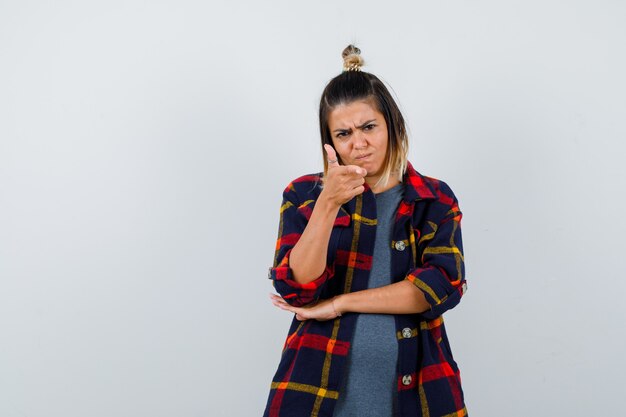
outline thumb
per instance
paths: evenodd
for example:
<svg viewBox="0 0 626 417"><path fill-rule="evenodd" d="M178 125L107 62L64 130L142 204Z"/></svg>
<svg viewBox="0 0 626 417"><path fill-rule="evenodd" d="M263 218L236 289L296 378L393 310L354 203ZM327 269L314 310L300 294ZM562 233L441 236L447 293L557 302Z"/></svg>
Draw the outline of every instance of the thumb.
<svg viewBox="0 0 626 417"><path fill-rule="evenodd" d="M331 167L335 167L339 166L338 159L335 151L332 146L328 144L324 144L324 148L326 151L328 162L328 166Z"/></svg>

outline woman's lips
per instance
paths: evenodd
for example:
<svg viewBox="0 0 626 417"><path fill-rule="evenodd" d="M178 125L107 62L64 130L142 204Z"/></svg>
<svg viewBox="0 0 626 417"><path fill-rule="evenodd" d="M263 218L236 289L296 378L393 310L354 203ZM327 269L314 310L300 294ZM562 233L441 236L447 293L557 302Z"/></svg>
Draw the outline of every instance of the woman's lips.
<svg viewBox="0 0 626 417"><path fill-rule="evenodd" d="M367 158L372 154L366 154L364 155L358 156L354 159L357 160L362 160Z"/></svg>

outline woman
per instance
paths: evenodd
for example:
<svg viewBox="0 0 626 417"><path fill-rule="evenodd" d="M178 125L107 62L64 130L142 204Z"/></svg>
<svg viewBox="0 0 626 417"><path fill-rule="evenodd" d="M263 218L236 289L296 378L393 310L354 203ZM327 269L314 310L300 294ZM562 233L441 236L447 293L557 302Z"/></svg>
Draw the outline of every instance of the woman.
<svg viewBox="0 0 626 417"><path fill-rule="evenodd" d="M460 223L462 215L457 200L449 186L442 181L419 174L407 160L408 140L403 117L388 90L376 76L359 70L363 64L359 49L351 45L343 51L344 71L329 82L322 95L319 114L322 145L325 153L324 172L294 179L284 190L274 264L269 275L279 295L271 295L274 305L295 314L271 388L265 412L267 417L352 416L467 416L458 368L453 358L441 315L459 302L466 289Z"/></svg>

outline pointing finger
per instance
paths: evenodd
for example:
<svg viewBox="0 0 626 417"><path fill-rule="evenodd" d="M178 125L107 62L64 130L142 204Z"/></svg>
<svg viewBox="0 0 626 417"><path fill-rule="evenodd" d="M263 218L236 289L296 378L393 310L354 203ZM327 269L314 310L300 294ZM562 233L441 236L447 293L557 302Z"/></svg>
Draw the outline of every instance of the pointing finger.
<svg viewBox="0 0 626 417"><path fill-rule="evenodd" d="M354 174L365 176L367 175L367 171L365 169L355 165L350 165L349 168L349 172L356 173Z"/></svg>
<svg viewBox="0 0 626 417"><path fill-rule="evenodd" d="M335 167L339 166L338 159L335 151L332 146L328 144L324 144L324 148L326 151L328 162L329 167Z"/></svg>

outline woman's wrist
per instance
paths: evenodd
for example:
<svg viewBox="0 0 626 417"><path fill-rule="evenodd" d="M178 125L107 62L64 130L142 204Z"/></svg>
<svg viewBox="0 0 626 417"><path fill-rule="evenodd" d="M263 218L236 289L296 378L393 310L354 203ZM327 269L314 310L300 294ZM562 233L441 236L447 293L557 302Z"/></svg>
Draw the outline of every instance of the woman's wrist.
<svg viewBox="0 0 626 417"><path fill-rule="evenodd" d="M348 294L341 294L334 297L333 297L332 301L332 305L337 315L340 316L349 311L346 308L346 298Z"/></svg>
<svg viewBox="0 0 626 417"><path fill-rule="evenodd" d="M329 197L327 195L323 189L317 200L315 207L321 206L324 211L328 213L337 212L340 208L342 204L338 204Z"/></svg>

